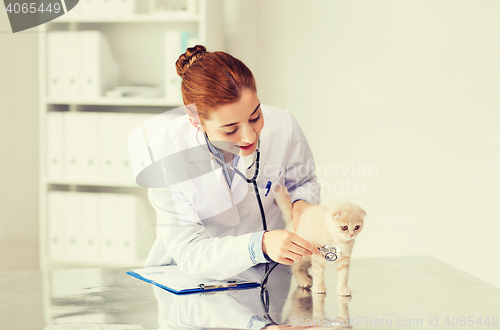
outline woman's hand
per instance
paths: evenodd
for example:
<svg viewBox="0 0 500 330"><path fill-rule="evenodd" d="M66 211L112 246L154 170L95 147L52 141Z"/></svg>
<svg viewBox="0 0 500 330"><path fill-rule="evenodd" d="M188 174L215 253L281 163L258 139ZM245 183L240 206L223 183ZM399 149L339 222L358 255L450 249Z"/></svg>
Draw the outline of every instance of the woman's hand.
<svg viewBox="0 0 500 330"><path fill-rule="evenodd" d="M274 230L265 232L263 236L262 245L263 252L269 256L274 261L287 265L291 265L296 261L301 261L303 256L309 256L313 254L321 254L315 245L300 237L296 234L285 230Z"/></svg>
<svg viewBox="0 0 500 330"><path fill-rule="evenodd" d="M294 228L296 232L298 230L297 229L299 225L300 218L303 212L308 208L314 206L314 204L311 204L303 200L298 200L293 203L292 208L292 215L294 222Z"/></svg>

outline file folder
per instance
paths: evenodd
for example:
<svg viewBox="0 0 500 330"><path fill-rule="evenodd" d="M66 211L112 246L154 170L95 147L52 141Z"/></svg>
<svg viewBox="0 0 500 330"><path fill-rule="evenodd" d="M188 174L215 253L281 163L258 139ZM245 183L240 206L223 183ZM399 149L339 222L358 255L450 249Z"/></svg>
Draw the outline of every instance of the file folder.
<svg viewBox="0 0 500 330"><path fill-rule="evenodd" d="M81 150L81 179L85 181L99 181L99 155L100 139L98 127L98 117L101 113L88 111L80 111L78 114L82 133Z"/></svg>
<svg viewBox="0 0 500 330"><path fill-rule="evenodd" d="M83 224L82 235L83 252L82 259L91 261L100 260L101 256L100 249L100 230L99 205L99 193L92 193L86 192L81 194L79 198L81 203L81 219Z"/></svg>
<svg viewBox="0 0 500 330"><path fill-rule="evenodd" d="M58 259L65 259L67 250L65 238L65 222L67 206L66 192L56 191L49 191L47 196L48 200L48 253L51 258Z"/></svg>
<svg viewBox="0 0 500 330"><path fill-rule="evenodd" d="M115 182L119 181L119 177L117 174L118 161L117 134L118 130L117 128L119 119L121 114L109 112L99 113L99 140L100 138L99 157L100 161L99 166L100 180L104 182Z"/></svg>
<svg viewBox="0 0 500 330"><path fill-rule="evenodd" d="M65 52L67 41L66 34L63 32L52 32L47 34L47 87L48 85L47 95L54 98L62 98L66 96L65 79L65 70L64 66L68 59L66 56Z"/></svg>
<svg viewBox="0 0 500 330"><path fill-rule="evenodd" d="M81 49L80 60L82 71L80 97L84 99L93 99L98 98L104 95L106 91L116 86L119 78L119 68L117 63L114 58L109 41L105 34L99 31L79 31L80 45Z"/></svg>
<svg viewBox="0 0 500 330"><path fill-rule="evenodd" d="M168 266L152 267L140 269L136 269L126 273L129 275L146 282L154 285L175 294L182 294L202 292L219 291L235 289L241 289L254 288L260 286L260 283L249 281L241 277L237 276L221 281L210 279L200 276L187 274L180 271L176 265Z"/></svg>
<svg viewBox="0 0 500 330"><path fill-rule="evenodd" d="M100 232L101 260L113 262L117 261L118 249L116 242L117 222L117 204L118 194L108 193L101 192L99 198L100 228Z"/></svg>
<svg viewBox="0 0 500 330"><path fill-rule="evenodd" d="M64 139L65 146L64 147L65 160L66 178L70 180L78 181L82 180L82 138L83 132L80 119L81 117L79 112L74 112L68 111L64 114L65 120L66 135Z"/></svg>
<svg viewBox="0 0 500 330"><path fill-rule="evenodd" d="M82 237L82 232L84 224L81 218L81 204L80 199L82 192L62 192L65 194L66 204L66 215L64 219L65 234L64 237L66 244L65 258L72 260L77 260L81 258L84 249Z"/></svg>
<svg viewBox="0 0 500 330"><path fill-rule="evenodd" d="M63 142L65 137L65 116L64 118L65 112L61 111L47 111L47 151L48 149L47 158L47 174L49 178L55 180L65 178L64 166L65 160L63 150L64 146Z"/></svg>

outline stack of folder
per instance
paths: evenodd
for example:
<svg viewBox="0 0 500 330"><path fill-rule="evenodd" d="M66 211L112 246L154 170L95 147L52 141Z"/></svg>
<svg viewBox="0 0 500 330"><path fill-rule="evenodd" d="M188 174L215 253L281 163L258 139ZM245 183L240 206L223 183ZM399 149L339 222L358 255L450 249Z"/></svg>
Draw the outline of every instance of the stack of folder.
<svg viewBox="0 0 500 330"><path fill-rule="evenodd" d="M93 183L129 185L135 185L135 180L130 162L128 138L133 129L155 115L144 113L89 112L83 111L48 111L47 116L47 147L48 151L47 164L47 176L49 180L55 181L60 180L65 181L69 180L78 183Z"/></svg>
<svg viewBox="0 0 500 330"><path fill-rule="evenodd" d="M48 96L52 98L71 100L99 98L106 91L118 84L119 74L119 69L112 53L108 42L103 33L99 31L56 31L47 34L48 82Z"/></svg>
<svg viewBox="0 0 500 330"><path fill-rule="evenodd" d="M49 256L56 260L90 261L129 262L136 262L145 257L154 239L154 216L144 200L137 195L104 193L48 191L48 246ZM149 223L146 219L150 219Z"/></svg>

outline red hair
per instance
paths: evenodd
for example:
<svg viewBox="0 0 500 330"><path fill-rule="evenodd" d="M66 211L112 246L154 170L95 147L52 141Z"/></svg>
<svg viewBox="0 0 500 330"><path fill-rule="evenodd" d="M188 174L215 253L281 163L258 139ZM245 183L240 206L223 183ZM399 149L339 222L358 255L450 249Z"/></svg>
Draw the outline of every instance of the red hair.
<svg viewBox="0 0 500 330"><path fill-rule="evenodd" d="M208 119L210 112L223 105L233 103L239 100L242 94L243 90L247 89L256 92L256 85L255 80L251 71L244 63L227 53L219 51L215 52L207 52L205 46L198 45L187 49L186 53L181 55L176 63L177 74L182 78L182 83L181 88L183 100L189 114L196 115L195 111L201 119ZM188 107L191 104L195 104L196 108Z"/></svg>

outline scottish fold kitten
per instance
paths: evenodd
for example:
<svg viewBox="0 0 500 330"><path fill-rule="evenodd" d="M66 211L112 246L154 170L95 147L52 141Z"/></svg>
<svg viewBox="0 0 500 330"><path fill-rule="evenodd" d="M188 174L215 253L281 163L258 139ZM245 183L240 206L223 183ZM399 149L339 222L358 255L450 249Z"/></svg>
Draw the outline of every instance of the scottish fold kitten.
<svg viewBox="0 0 500 330"><path fill-rule="evenodd" d="M301 237L309 241L320 248L326 245L331 244L340 248L342 255L335 261L338 275L337 292L341 295L350 296L352 292L347 285L349 271L350 259L355 239L363 227L364 218L367 214L360 206L346 202L341 202L329 208L320 205L316 205L309 208L302 214L296 233ZM326 261L325 256L321 255L304 256L301 261L292 264L292 271L299 285L305 288L311 287L312 292L325 293L326 289L324 279L324 269ZM281 211L286 224L286 230L295 232L292 215L292 203L287 189L282 186L276 186L275 200ZM312 279L307 270L312 266Z"/></svg>

